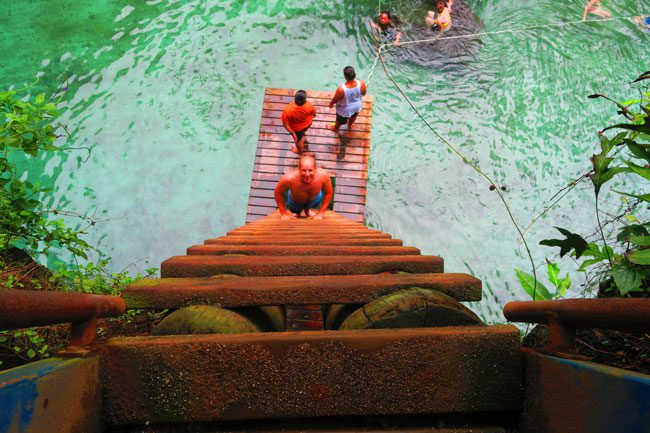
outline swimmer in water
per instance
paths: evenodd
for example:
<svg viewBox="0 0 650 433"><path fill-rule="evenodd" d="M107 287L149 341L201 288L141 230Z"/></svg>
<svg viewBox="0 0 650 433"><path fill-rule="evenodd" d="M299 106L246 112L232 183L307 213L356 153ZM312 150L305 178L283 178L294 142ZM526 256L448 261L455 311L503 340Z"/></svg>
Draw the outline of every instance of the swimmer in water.
<svg viewBox="0 0 650 433"><path fill-rule="evenodd" d="M375 22L370 21L371 26L377 30L380 34L386 38L390 38L394 37L394 44L396 47L399 43L401 37L401 33L399 29L399 25L401 24L401 20L395 15L391 16L391 14L387 11L382 11L379 16L375 18Z"/></svg>
<svg viewBox="0 0 650 433"><path fill-rule="evenodd" d="M584 9L582 21L585 22L588 14L592 14L600 16L604 18L611 18L611 13L601 8L600 3L601 5L601 0L589 0L587 4Z"/></svg>
<svg viewBox="0 0 650 433"><path fill-rule="evenodd" d="M436 11L428 11L427 15L425 19L426 25L434 31L438 31L441 33L450 28L452 23L451 14L451 9L453 4L453 0L449 0L448 3L442 0L438 0L436 4Z"/></svg>
<svg viewBox="0 0 650 433"><path fill-rule="evenodd" d="M649 33L650 31L650 15L645 15L647 16L639 16L635 17L634 21L644 29L646 29Z"/></svg>

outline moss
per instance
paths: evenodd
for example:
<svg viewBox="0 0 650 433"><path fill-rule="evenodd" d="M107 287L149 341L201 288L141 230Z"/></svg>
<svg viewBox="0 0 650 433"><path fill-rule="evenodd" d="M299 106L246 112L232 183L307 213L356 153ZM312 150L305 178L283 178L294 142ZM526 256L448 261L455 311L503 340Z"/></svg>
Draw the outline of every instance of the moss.
<svg viewBox="0 0 650 433"><path fill-rule="evenodd" d="M206 334L214 334L247 333L260 332L260 329L249 320L240 314L214 306L208 305L196 305L179 309L162 320L152 333L154 335Z"/></svg>
<svg viewBox="0 0 650 433"><path fill-rule="evenodd" d="M376 328L407 328L473 325L481 324L480 319L472 312L457 301L449 296L434 290L413 287L391 293L374 300L350 314L340 327L342 330Z"/></svg>

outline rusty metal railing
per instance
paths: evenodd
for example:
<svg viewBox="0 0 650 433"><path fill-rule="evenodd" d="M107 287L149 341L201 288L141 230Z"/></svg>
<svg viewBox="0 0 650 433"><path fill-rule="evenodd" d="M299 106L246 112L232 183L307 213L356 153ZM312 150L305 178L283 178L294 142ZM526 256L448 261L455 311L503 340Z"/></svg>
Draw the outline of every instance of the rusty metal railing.
<svg viewBox="0 0 650 433"><path fill-rule="evenodd" d="M548 325L548 342L543 351L561 355L576 355L575 341L576 327L582 327L617 330L619 331L638 332L650 331L650 299L644 298L629 298L623 299L575 299L544 301L530 301L510 302L504 306L504 315L509 321L545 324Z"/></svg>
<svg viewBox="0 0 650 433"><path fill-rule="evenodd" d="M64 292L19 290L13 289L0 289L0 330L9 330L37 326L71 323L71 336L68 347L88 347L95 344L97 335L96 328L98 318L114 317L123 314L126 310L126 304L122 298L115 296L96 295Z"/></svg>

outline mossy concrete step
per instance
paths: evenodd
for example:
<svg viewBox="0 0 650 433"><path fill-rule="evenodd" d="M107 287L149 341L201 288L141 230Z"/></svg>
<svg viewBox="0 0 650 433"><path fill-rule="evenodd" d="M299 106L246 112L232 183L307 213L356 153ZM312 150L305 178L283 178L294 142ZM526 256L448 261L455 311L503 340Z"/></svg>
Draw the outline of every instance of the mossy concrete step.
<svg viewBox="0 0 650 433"><path fill-rule="evenodd" d="M387 423L390 427L380 428L374 428L355 425L349 420L345 421L338 419L334 421L324 420L320 418L316 421L305 421L303 426L298 427L299 422L292 423L290 427L282 426L288 422L274 423L270 421L262 421L266 427L256 426L251 426L252 422L242 427L233 427L232 423L229 423L227 432L232 433L509 433L505 428L497 426L488 426L481 424L474 425L470 422L462 423L463 427L425 427L421 425L413 427L404 427L405 422L398 420L394 421L383 418L374 422L367 421L360 424L380 425ZM223 429L219 428L215 430L200 430L205 433L223 433ZM134 429L125 433L137 433ZM324 422L330 427L323 427ZM333 423L336 427L331 427Z"/></svg>
<svg viewBox="0 0 650 433"><path fill-rule="evenodd" d="M185 422L207 422L225 420L423 414L449 414L466 415L519 410L522 406L522 369L518 328L510 325L381 330L280 332L281 333L114 338L100 348L104 394L104 412L106 421L112 425Z"/></svg>
<svg viewBox="0 0 650 433"><path fill-rule="evenodd" d="M187 249L187 255L267 255L271 256L294 255L420 255L420 250L414 247L386 246L345 246L323 245L294 245L290 246L280 245L225 245L211 244L209 245L195 245Z"/></svg>
<svg viewBox="0 0 650 433"><path fill-rule="evenodd" d="M381 295L412 287L432 289L448 295L459 301L481 301L481 281L469 275L463 274L405 274L300 276L282 277L235 277L143 279L128 286L121 294L130 308L170 308L198 304L211 304L226 307L264 305L309 305L346 303L353 304L363 304Z"/></svg>
<svg viewBox="0 0 650 433"><path fill-rule="evenodd" d="M403 255L401 256L178 256L165 260L161 265L161 277L166 278L199 277L208 277L220 274L233 274L243 276L272 276L377 274L382 272L439 273L443 272L443 259L435 256L414 256Z"/></svg>
<svg viewBox="0 0 650 433"><path fill-rule="evenodd" d="M329 245L352 246L402 246L403 242L399 239L385 238L370 238L364 237L352 238L344 236L332 237L320 237L316 236L308 237L287 237L279 235L277 236L252 237L228 236L205 240L206 245L310 245Z"/></svg>

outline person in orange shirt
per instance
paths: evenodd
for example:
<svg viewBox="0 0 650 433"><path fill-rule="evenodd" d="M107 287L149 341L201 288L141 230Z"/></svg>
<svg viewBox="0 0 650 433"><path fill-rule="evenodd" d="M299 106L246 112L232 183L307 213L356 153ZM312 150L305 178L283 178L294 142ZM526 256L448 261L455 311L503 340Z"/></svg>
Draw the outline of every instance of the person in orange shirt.
<svg viewBox="0 0 650 433"><path fill-rule="evenodd" d="M304 149L305 139L307 129L311 126L313 120L316 116L316 112L315 108L311 102L307 101L307 93L303 90L298 90L294 97L294 102L289 103L282 113L281 118L283 125L292 136L295 144L291 149L292 152L301 155Z"/></svg>

